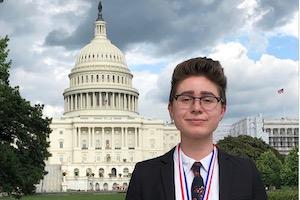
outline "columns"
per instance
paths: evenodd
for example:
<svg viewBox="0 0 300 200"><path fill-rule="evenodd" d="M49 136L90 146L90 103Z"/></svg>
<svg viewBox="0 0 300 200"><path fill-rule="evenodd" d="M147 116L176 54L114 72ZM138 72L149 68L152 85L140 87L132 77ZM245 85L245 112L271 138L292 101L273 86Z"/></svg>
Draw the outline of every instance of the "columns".
<svg viewBox="0 0 300 200"><path fill-rule="evenodd" d="M93 108L96 108L96 104L97 106L96 101L96 92L94 92L92 93L93 99Z"/></svg>
<svg viewBox="0 0 300 200"><path fill-rule="evenodd" d="M134 136L135 141L135 148L139 147L138 146L138 137L137 128L133 129L136 131L134 131L135 137Z"/></svg>
<svg viewBox="0 0 300 200"><path fill-rule="evenodd" d="M99 105L101 109L102 107L102 92L99 92Z"/></svg>
<svg viewBox="0 0 300 200"><path fill-rule="evenodd" d="M91 136L90 127L88 127L88 139L87 144L89 149L91 146Z"/></svg>
<svg viewBox="0 0 300 200"><path fill-rule="evenodd" d="M104 127L102 127L101 130L101 137L102 147L101 145L102 149L105 149L105 145L104 136Z"/></svg>
<svg viewBox="0 0 300 200"><path fill-rule="evenodd" d="M83 95L84 94L80 93L80 109L83 109Z"/></svg>
<svg viewBox="0 0 300 200"><path fill-rule="evenodd" d="M75 110L79 109L77 107L77 94L74 94L75 101L75 105L74 110Z"/></svg>
<svg viewBox="0 0 300 200"><path fill-rule="evenodd" d="M110 133L112 133L112 137L111 148L114 149L115 149L115 143L114 136L115 138L114 130L115 132L114 127L111 127L112 132Z"/></svg>
<svg viewBox="0 0 300 200"><path fill-rule="evenodd" d="M78 147L81 148L81 127L79 127L78 136Z"/></svg>
<svg viewBox="0 0 300 200"><path fill-rule="evenodd" d="M108 92L105 92L105 108L109 107L108 106Z"/></svg>
<svg viewBox="0 0 300 200"><path fill-rule="evenodd" d="M75 129L76 129L73 133L73 147L78 147L78 129L80 128L76 127Z"/></svg>
<svg viewBox="0 0 300 200"><path fill-rule="evenodd" d="M122 149L125 148L125 140L124 133L124 129L125 128L121 127L121 147Z"/></svg>
<svg viewBox="0 0 300 200"><path fill-rule="evenodd" d="M92 130L92 147L95 147L95 127L91 128Z"/></svg>
<svg viewBox="0 0 300 200"><path fill-rule="evenodd" d="M69 96L70 100L70 111L74 110L73 109L73 106L72 95Z"/></svg>
<svg viewBox="0 0 300 200"><path fill-rule="evenodd" d="M127 94L124 94L124 110L127 110Z"/></svg>
<svg viewBox="0 0 300 200"><path fill-rule="evenodd" d="M112 103L111 101L112 105L111 108L114 109L115 109L115 94L116 93L112 92Z"/></svg>
<svg viewBox="0 0 300 200"><path fill-rule="evenodd" d="M117 108L120 109L121 108L120 106L121 100L121 96L120 98L121 94L122 93L118 93L118 103Z"/></svg>
<svg viewBox="0 0 300 200"><path fill-rule="evenodd" d="M127 135L128 137L127 132L127 128L124 128L124 147L127 148L127 140L128 138Z"/></svg>

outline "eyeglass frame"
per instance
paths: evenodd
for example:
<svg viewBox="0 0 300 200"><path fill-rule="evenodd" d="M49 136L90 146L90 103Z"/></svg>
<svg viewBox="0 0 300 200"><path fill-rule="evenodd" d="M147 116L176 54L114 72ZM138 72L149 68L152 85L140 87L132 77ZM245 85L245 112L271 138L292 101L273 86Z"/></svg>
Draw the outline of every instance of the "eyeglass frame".
<svg viewBox="0 0 300 200"><path fill-rule="evenodd" d="M222 97L218 97L213 95L207 95L199 97L194 96L192 95L181 93L182 94L178 94L174 96L174 98L177 102L178 101L178 97L182 96L191 97L193 101L192 100L192 104L189 105L190 104L185 104L188 105L190 107L194 104L195 104L195 100L198 99L199 99L200 105L203 109L209 111L209 110L213 110L217 106L219 102L224 103L224 99L223 101ZM208 97L215 98L217 101L214 107L210 109L207 109L203 107L202 103L202 99L206 98Z"/></svg>

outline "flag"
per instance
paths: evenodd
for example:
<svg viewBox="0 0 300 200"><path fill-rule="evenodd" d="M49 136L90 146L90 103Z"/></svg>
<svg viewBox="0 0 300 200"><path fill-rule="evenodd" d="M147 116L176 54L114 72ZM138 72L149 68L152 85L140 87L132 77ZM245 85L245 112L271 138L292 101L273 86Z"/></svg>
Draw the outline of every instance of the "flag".
<svg viewBox="0 0 300 200"><path fill-rule="evenodd" d="M280 89L276 92L279 94L280 94L284 93L284 89L282 89L284 88Z"/></svg>

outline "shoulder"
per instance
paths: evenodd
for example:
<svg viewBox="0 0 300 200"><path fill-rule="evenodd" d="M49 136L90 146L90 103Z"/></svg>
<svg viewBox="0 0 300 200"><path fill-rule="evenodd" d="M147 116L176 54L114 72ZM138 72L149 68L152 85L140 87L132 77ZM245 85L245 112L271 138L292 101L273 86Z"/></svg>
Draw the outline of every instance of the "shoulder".
<svg viewBox="0 0 300 200"><path fill-rule="evenodd" d="M139 170L142 169L147 170L145 169L153 170L157 169L157 168L162 166L160 165L169 164L167 163L172 164L173 162L173 155L175 147L168 152L163 155L162 155L158 157L142 161L137 163L135 167L135 170Z"/></svg>
<svg viewBox="0 0 300 200"><path fill-rule="evenodd" d="M223 164L225 162L229 162L234 169L247 170L247 171L250 170L250 171L255 170L256 172L256 167L254 162L252 159L244 157L235 156L227 153L219 149L218 153L219 153L218 157L220 165L221 164Z"/></svg>

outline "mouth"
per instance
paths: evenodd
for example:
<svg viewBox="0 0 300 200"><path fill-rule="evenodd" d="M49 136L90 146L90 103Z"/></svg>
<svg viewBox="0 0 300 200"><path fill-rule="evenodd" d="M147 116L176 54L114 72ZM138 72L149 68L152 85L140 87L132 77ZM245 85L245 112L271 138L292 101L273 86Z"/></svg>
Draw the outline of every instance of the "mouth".
<svg viewBox="0 0 300 200"><path fill-rule="evenodd" d="M206 122L208 120L205 119L191 118L187 119L184 120L187 121L189 123L197 125L198 124L202 124Z"/></svg>

